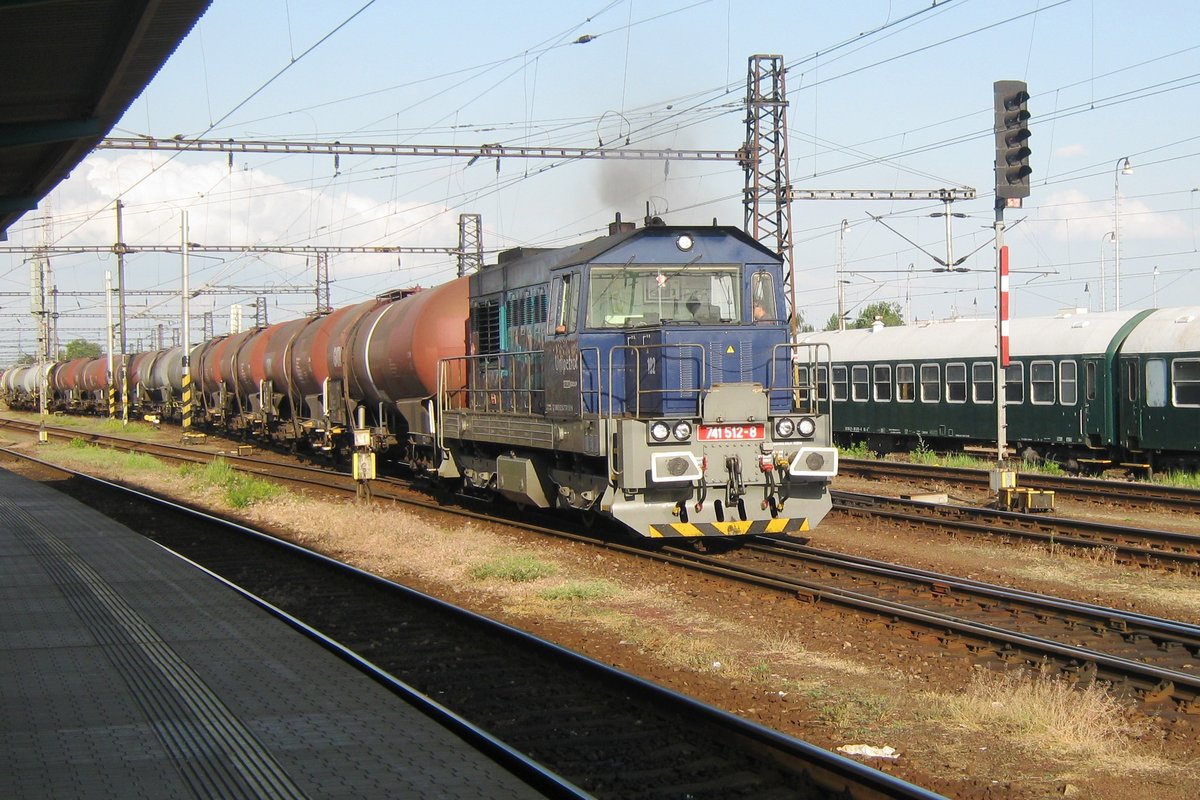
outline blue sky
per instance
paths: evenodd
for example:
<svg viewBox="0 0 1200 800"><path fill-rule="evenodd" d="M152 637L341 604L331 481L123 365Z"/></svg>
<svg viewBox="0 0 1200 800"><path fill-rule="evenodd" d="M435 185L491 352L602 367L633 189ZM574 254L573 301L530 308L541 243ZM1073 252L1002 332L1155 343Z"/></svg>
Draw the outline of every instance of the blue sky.
<svg viewBox="0 0 1200 800"><path fill-rule="evenodd" d="M793 208L799 305L807 320L821 327L835 310L840 230L845 218L843 276L849 310L880 299L901 304L911 318L994 314L992 82L1025 79L1031 93L1033 190L1021 211L1008 211L1015 316L1045 315L1067 307L1114 308L1114 192L1121 159L1129 157L1135 171L1119 177L1122 307L1167 305L1200 304L1197 242L1200 133L1194 125L1200 92L1200 3L1093 0L778 2L646 0L442 4L215 0L210 10L115 129L113 135L451 144L586 146L631 140L630 147L736 149L744 140L746 64L751 54L781 54L787 65L790 171L796 189L927 189L975 187L980 199L954 203L954 252L972 271L949 275L907 238L942 259L947 249L940 202L800 201ZM10 244L35 245L49 209L51 240L59 244L109 244L116 235L111 201L120 194L126 206L125 240L133 246L178 243L180 209L189 208L192 241L208 244L455 245L459 213L482 214L485 247L552 246L594 237L616 213L640 220L648 203L671 224L742 224L742 171L728 163L502 160L342 157L279 156L165 155L98 150L39 209L10 229ZM334 256L332 301L338 307L398 286L438 284L455 274L449 256ZM312 266L296 256L227 256L192 260L192 284L305 287L312 284ZM52 262L61 292L99 290L112 258L57 256ZM178 287L178 258L142 254L130 257L126 281L132 289ZM61 298L61 336L99 337L103 308L94 297ZM0 291L28 289L25 255L0 254ZM282 294L267 300L272 323L311 310L311 294ZM149 318L129 323L134 339L179 305L152 297ZM0 362L32 331L29 321L9 318ZM251 296L217 295L196 300L224 326L229 304ZM4 297L5 311L25 311L28 301Z"/></svg>

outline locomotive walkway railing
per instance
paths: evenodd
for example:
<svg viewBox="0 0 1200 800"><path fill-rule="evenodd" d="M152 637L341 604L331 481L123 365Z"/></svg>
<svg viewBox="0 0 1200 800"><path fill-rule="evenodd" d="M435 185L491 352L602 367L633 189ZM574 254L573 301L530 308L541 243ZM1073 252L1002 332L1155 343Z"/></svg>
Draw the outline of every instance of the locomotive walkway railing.
<svg viewBox="0 0 1200 800"><path fill-rule="evenodd" d="M772 400L782 394L790 394L792 410L797 413L831 416L832 407L827 384L831 363L831 347L826 343L784 343L775 346L772 352L770 381L766 391ZM786 371L787 375L781 376L780 371Z"/></svg>

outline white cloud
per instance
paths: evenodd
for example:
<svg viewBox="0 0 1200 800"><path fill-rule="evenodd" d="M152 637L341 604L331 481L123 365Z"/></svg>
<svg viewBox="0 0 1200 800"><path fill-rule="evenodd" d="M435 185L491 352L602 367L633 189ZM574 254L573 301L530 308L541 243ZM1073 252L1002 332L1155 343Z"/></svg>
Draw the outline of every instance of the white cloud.
<svg viewBox="0 0 1200 800"><path fill-rule="evenodd" d="M1085 156L1087 152L1085 146L1081 144L1075 143L1056 148L1053 152L1053 157L1067 159Z"/></svg>

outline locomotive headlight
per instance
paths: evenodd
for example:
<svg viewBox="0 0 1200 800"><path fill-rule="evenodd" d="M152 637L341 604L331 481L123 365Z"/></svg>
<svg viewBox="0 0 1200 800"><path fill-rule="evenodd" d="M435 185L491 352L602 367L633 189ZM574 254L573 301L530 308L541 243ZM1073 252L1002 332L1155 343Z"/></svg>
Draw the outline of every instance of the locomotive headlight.
<svg viewBox="0 0 1200 800"><path fill-rule="evenodd" d="M675 424L673 431L673 434L676 439L680 441L685 441L692 435L692 425L686 421L680 421Z"/></svg>
<svg viewBox="0 0 1200 800"><path fill-rule="evenodd" d="M775 425L775 433L777 438L788 438L792 436L795 431L795 424L791 418L784 417L776 420Z"/></svg>
<svg viewBox="0 0 1200 800"><path fill-rule="evenodd" d="M683 252L688 252L694 247L694 239L689 234L682 234L677 237L676 244L678 249Z"/></svg>
<svg viewBox="0 0 1200 800"><path fill-rule="evenodd" d="M661 442L666 441L670 434L670 429L666 422L659 420L651 423L649 430L651 438L655 441Z"/></svg>
<svg viewBox="0 0 1200 800"><path fill-rule="evenodd" d="M800 436L807 438L813 436L816 430L816 423L811 417L804 417L799 420L797 428Z"/></svg>

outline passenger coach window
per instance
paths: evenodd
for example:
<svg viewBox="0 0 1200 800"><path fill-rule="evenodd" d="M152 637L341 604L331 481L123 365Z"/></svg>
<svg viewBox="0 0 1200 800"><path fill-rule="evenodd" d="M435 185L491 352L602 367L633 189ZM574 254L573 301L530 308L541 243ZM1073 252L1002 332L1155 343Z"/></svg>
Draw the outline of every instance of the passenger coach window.
<svg viewBox="0 0 1200 800"><path fill-rule="evenodd" d="M874 400L881 402L890 402L892 385L891 382L891 376L892 370L890 365L877 365L873 367L874 395Z"/></svg>
<svg viewBox="0 0 1200 800"><path fill-rule="evenodd" d="M920 366L921 384L921 400L925 403L941 403L941 384L940 367L936 364L924 364Z"/></svg>
<svg viewBox="0 0 1200 800"><path fill-rule="evenodd" d="M1129 359L1124 362L1125 374L1125 382L1128 400L1135 403L1138 399L1138 382L1137 363L1134 359Z"/></svg>
<svg viewBox="0 0 1200 800"><path fill-rule="evenodd" d="M1097 383L1096 366L1095 362L1089 361L1085 363L1085 398L1090 401L1096 399L1097 393Z"/></svg>
<svg viewBox="0 0 1200 800"><path fill-rule="evenodd" d="M1172 373L1174 405L1180 407L1193 407L1200 406L1200 360L1189 359L1185 360L1181 359L1172 362Z"/></svg>
<svg viewBox="0 0 1200 800"><path fill-rule="evenodd" d="M1011 362L1005 371L1005 401L1009 404L1022 404L1024 400L1024 365L1020 362Z"/></svg>
<svg viewBox="0 0 1200 800"><path fill-rule="evenodd" d="M843 402L848 399L848 370L846 366L837 365L832 367L833 390L833 397L834 401Z"/></svg>
<svg viewBox="0 0 1200 800"><path fill-rule="evenodd" d="M1030 386L1031 402L1036 405L1042 405L1053 404L1055 400L1055 374L1054 363L1050 361L1035 361L1030 364Z"/></svg>
<svg viewBox="0 0 1200 800"><path fill-rule="evenodd" d="M1072 361L1060 361L1059 366L1059 397L1062 405L1072 406L1077 403L1077 364Z"/></svg>
<svg viewBox="0 0 1200 800"><path fill-rule="evenodd" d="M851 368L851 382L852 400L856 402L866 402L869 398L869 373L867 365L856 365Z"/></svg>
<svg viewBox="0 0 1200 800"><path fill-rule="evenodd" d="M1161 408L1166 406L1168 385L1165 359L1157 358L1147 360L1145 369L1146 387L1146 396L1145 400L1147 407Z"/></svg>
<svg viewBox="0 0 1200 800"><path fill-rule="evenodd" d="M987 362L977 362L972 364L972 379L973 401L980 404L989 403L995 403L995 387L994 377L995 373L994 364Z"/></svg>
<svg viewBox="0 0 1200 800"><path fill-rule="evenodd" d="M946 398L948 403L965 403L967 398L967 378L966 365L962 363L946 364Z"/></svg>
<svg viewBox="0 0 1200 800"><path fill-rule="evenodd" d="M915 398L915 367L909 363L902 365L898 365L896 369L896 380L897 394L896 398L898 402L914 402Z"/></svg>
<svg viewBox="0 0 1200 800"><path fill-rule="evenodd" d="M820 401L827 401L829 398L829 371L827 367L821 366L817 368L817 399Z"/></svg>

